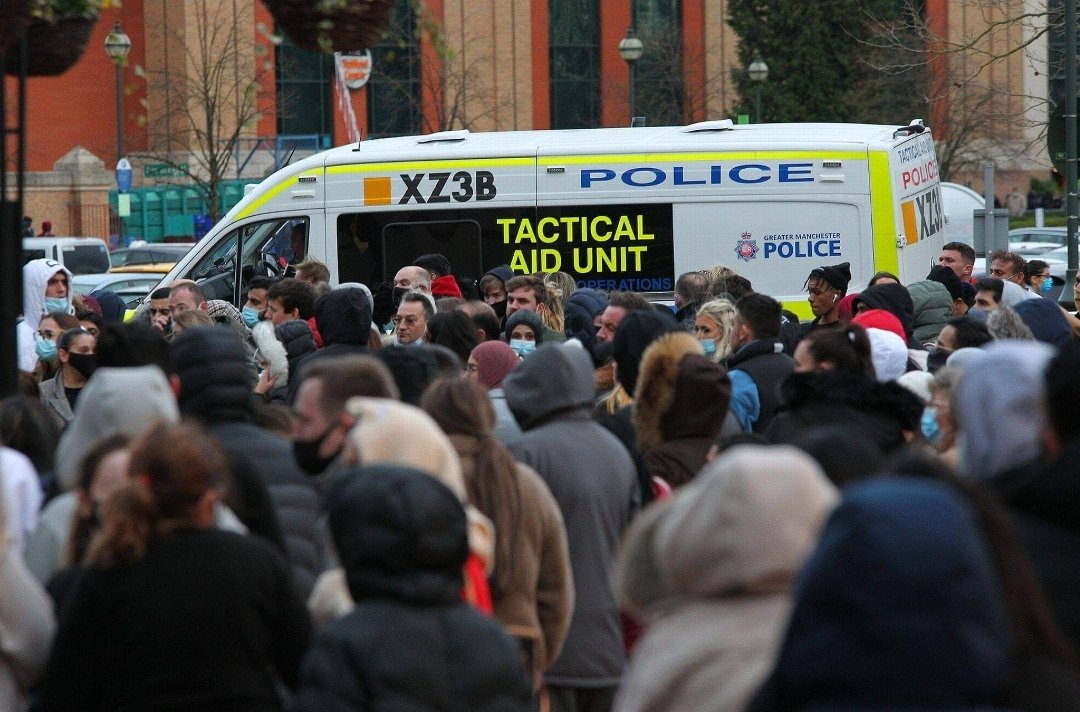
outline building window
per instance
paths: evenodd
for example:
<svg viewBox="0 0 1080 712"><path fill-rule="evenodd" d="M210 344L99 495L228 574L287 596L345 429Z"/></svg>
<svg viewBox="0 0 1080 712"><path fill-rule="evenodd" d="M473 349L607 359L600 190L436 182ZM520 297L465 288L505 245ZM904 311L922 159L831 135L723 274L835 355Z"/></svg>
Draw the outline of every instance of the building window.
<svg viewBox="0 0 1080 712"><path fill-rule="evenodd" d="M276 48L276 83L278 107L277 118L277 131L279 135L309 135L314 134L329 137L333 130L333 105L332 101L333 67L332 58L320 53L299 48L286 37Z"/></svg>
<svg viewBox="0 0 1080 712"><path fill-rule="evenodd" d="M637 0L633 5L635 26L644 46L643 54L636 66L636 104L638 114L645 116L647 123L655 126L684 124L684 81L681 0Z"/></svg>
<svg viewBox="0 0 1080 712"><path fill-rule="evenodd" d="M372 50L372 74L367 86L368 126L370 138L417 134L421 132L422 116L419 25L415 0L399 0L392 20L379 43Z"/></svg>
<svg viewBox="0 0 1080 712"><path fill-rule="evenodd" d="M550 100L552 128L590 128L600 126L600 74L599 70L600 42L599 0L551 0L549 8L550 58Z"/></svg>

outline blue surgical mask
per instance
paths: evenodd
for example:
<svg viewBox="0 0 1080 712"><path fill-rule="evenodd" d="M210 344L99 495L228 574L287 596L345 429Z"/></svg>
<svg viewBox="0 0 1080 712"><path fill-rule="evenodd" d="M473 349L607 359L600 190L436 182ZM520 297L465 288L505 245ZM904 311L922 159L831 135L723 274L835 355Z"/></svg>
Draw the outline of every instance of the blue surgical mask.
<svg viewBox="0 0 1080 712"><path fill-rule="evenodd" d="M509 344L510 348L523 358L534 351L536 347L536 342L522 339L510 339Z"/></svg>
<svg viewBox="0 0 1080 712"><path fill-rule="evenodd" d="M716 353L717 346L715 341L711 338L707 338L699 341L704 351L705 355L710 357Z"/></svg>
<svg viewBox="0 0 1080 712"><path fill-rule="evenodd" d="M940 439L941 433L937 415L937 407L928 406L924 408L920 423L920 428L923 435L931 444L935 444Z"/></svg>
<svg viewBox="0 0 1080 712"><path fill-rule="evenodd" d="M68 302L67 298L46 297L45 302L45 313L62 312L67 312L68 308Z"/></svg>
<svg viewBox="0 0 1080 712"><path fill-rule="evenodd" d="M36 341L35 348L38 358L44 361L53 361L57 358L58 354L56 342L49 340L40 339Z"/></svg>
<svg viewBox="0 0 1080 712"><path fill-rule="evenodd" d="M1049 277L1046 277L1040 287L1039 291L1043 294L1048 294L1052 291L1053 287L1053 279Z"/></svg>
<svg viewBox="0 0 1080 712"><path fill-rule="evenodd" d="M260 311L252 307L246 306L241 310L244 323L249 327L253 327L258 322Z"/></svg>

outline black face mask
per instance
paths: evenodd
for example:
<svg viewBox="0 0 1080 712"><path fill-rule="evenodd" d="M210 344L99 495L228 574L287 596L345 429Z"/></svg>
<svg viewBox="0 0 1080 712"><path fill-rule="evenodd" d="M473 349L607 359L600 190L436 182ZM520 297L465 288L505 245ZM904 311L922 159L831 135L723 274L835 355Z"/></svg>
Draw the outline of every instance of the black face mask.
<svg viewBox="0 0 1080 712"><path fill-rule="evenodd" d="M97 365L96 355L92 354L70 353L68 359L68 364L86 379L90 378L95 370Z"/></svg>
<svg viewBox="0 0 1080 712"><path fill-rule="evenodd" d="M504 299L491 305L500 321L500 325L504 323L506 315L507 300Z"/></svg>
<svg viewBox="0 0 1080 712"><path fill-rule="evenodd" d="M941 368L945 366L946 362L952 351L938 348L933 350L928 354L927 363L927 370L931 373L935 373Z"/></svg>
<svg viewBox="0 0 1080 712"><path fill-rule="evenodd" d="M392 303L395 309L400 305L405 294L409 292L409 288L399 287L394 287L392 291Z"/></svg>
<svg viewBox="0 0 1080 712"><path fill-rule="evenodd" d="M311 475L317 475L323 473L337 454L324 458L318 454L321 447L335 426L331 425L321 436L309 441L301 441L297 440L293 442L293 451L297 462L303 471Z"/></svg>

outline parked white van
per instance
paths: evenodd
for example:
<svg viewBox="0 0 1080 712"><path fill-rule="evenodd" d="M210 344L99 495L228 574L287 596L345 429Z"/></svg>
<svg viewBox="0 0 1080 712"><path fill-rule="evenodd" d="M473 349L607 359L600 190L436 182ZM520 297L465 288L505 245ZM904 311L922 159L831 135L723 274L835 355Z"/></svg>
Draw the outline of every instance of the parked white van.
<svg viewBox="0 0 1080 712"><path fill-rule="evenodd" d="M945 225L933 139L918 119L907 126L835 124L736 124L725 120L673 127L472 133L466 130L366 141L329 150L279 170L248 193L163 280L194 278L214 296L239 302L250 275L280 272L280 265L310 254L327 263L334 282L360 281L374 288L422 253L446 254L459 278L476 278L502 262L518 273L563 270L585 287L670 293L678 273L723 263L749 278L756 289L779 298L800 315L809 315L802 287L807 274L819 265L850 262L853 290L861 289L877 270L890 270L906 281L923 279L941 251Z"/></svg>
<svg viewBox="0 0 1080 712"><path fill-rule="evenodd" d="M62 264L75 275L110 272L111 267L108 249L104 241L96 237L23 237L23 263L36 259L45 258L54 260Z"/></svg>

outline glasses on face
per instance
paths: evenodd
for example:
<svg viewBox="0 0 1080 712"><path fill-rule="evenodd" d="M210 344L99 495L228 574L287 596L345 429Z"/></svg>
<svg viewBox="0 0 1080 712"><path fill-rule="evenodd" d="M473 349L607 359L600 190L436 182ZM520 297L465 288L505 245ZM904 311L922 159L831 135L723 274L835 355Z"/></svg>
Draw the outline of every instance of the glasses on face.
<svg viewBox="0 0 1080 712"><path fill-rule="evenodd" d="M391 320L395 327L404 322L408 326L417 326L421 321L419 317L413 316L402 317L400 316L394 316Z"/></svg>

